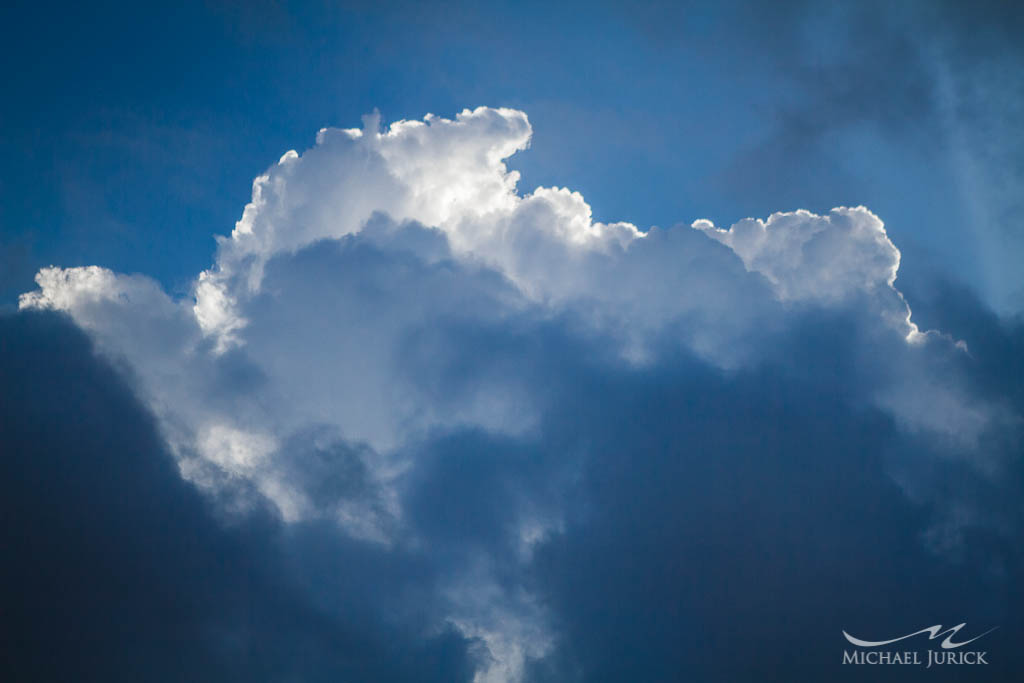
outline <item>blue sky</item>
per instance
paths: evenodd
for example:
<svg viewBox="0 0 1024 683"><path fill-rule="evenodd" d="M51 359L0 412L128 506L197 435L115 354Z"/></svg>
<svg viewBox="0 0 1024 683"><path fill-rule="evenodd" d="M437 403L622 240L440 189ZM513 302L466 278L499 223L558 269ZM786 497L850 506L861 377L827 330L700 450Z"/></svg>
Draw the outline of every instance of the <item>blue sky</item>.
<svg viewBox="0 0 1024 683"><path fill-rule="evenodd" d="M479 105L516 107L529 113L535 132L534 146L510 162L523 172L522 187L566 185L588 196L598 219L667 226L707 217L721 224L776 211L865 204L882 217L912 267L937 267L973 288L1002 311L1019 311L1020 222L1015 217L1021 135L1014 96L1019 49L997 3L964 21L954 5L908 3L886 9L850 3L718 4L460 4L437 8L418 4L212 3L157 7L113 3L61 8L58 22L49 6L16 3L5 10L4 48L10 69L5 90L2 220L6 300L31 287L31 275L40 265L104 262L119 270L150 273L169 286L185 289L193 273L210 263L211 235L228 233L248 195L251 179L287 149L304 149L323 125L351 126L376 107L387 120L452 114Z"/></svg>
<svg viewBox="0 0 1024 683"><path fill-rule="evenodd" d="M0 626L0 680L327 681L504 683L1021 680L1024 627L1024 320L1022 313L1022 13L1009 2L727 2L709 3L360 3L8 4L0 12L4 78L0 164ZM957 626L988 663L926 667L844 665L844 652L877 653L862 643ZM925 661L940 645L920 634L898 642Z"/></svg>

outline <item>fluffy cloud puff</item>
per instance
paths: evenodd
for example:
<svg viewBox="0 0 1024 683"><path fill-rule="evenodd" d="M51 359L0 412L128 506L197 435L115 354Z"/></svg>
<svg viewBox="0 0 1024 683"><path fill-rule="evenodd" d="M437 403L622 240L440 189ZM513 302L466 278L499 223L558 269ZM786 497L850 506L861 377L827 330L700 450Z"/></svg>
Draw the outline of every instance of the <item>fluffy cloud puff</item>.
<svg viewBox="0 0 1024 683"><path fill-rule="evenodd" d="M978 444L1019 430L1019 408L1004 394L972 391L966 347L945 334L920 332L896 283L900 257L879 218L863 207L836 209L822 217L803 210L744 220L725 231L704 220L687 227L642 231L632 224L596 222L583 196L564 188L540 188L521 196L504 160L529 145L531 131L525 113L480 107L455 117L396 122L382 132L377 116L366 117L363 129L321 130L312 150L287 153L253 184L253 197L230 236L220 239L214 265L196 277L193 300L174 300L146 276L116 274L98 267L41 270L38 291L22 295L21 308L63 310L133 376L183 474L230 510L251 510L268 501L287 524L327 520L353 539L403 553L429 542L439 554L440 617L486 646L477 680L515 680L573 666L558 638L604 638L557 622L580 607L570 586L560 584L564 562L554 538L587 544L570 491L583 477L592 504L609 505L598 475L616 470L601 444L566 430L566 424L589 432L646 404L635 378L663 372L710 394L707 402L668 391L689 412L679 418L698 434L701 409L725 420L729 385L772 406L774 385L759 374L770 368L781 392L829 381L841 400L832 417L845 430L857 423L856 410L876 412L933 453L993 477L1006 470L1005 447L979 459ZM898 481L917 502L930 500L936 484L909 474L913 448L865 444L891 453ZM955 539L974 512L967 496L955 514L936 519L932 534ZM755 407L748 405L736 416L735 429L772 432ZM813 433L814 421L801 409L781 409L779 421ZM539 548L549 570L541 588L527 580ZM643 520L676 513L659 508L667 499L635 513ZM663 404L655 406L656 433L674 422ZM708 427L708 458L729 439ZM649 478L628 476L625 488L641 496ZM597 513L598 528L621 541L614 522ZM629 451L629 438L617 431L606 436ZM824 335L821 348L809 350L803 340ZM578 403L584 414L565 414L565 404ZM623 396L602 402L600 395L613 388ZM697 504L694 514L718 514Z"/></svg>

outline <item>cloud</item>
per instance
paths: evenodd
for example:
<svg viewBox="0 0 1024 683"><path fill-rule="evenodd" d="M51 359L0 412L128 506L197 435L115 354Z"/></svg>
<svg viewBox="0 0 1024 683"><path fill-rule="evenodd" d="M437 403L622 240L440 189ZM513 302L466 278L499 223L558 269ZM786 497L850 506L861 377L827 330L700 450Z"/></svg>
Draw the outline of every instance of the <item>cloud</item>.
<svg viewBox="0 0 1024 683"><path fill-rule="evenodd" d="M430 570L420 554L380 553L375 546L344 538L331 528L297 525L286 528L263 508L226 526L207 500L181 479L151 416L137 401L119 373L96 356L87 337L60 315L35 313L0 317L0 380L5 388L0 410L4 449L0 462L0 513L6 521L0 531L4 650L0 668L9 679L105 681L126 676L153 681L278 680L470 680L473 668L472 647L430 605ZM415 600L421 612L397 617L400 597ZM329 604L305 584L332 596Z"/></svg>
<svg viewBox="0 0 1024 683"><path fill-rule="evenodd" d="M985 543L1004 549L1021 520L990 508L983 490L1010 496L1022 402L1010 387L978 383L973 357L957 335L919 330L897 282L900 255L880 219L864 207L782 213L720 229L708 221L646 232L627 222L596 223L583 196L566 188L540 188L521 196L504 159L529 145L532 130L524 112L479 107L448 118L396 122L382 131L376 114L359 129L321 131L312 150L287 153L253 184L253 196L230 236L220 238L214 264L196 277L192 299L170 298L152 279L97 268L43 268L20 307L63 311L88 334L102 358L119 366L155 419L150 436L227 521L270 515L277 534L301 539L281 552L294 560L279 572L337 622L388 615L404 640L394 646L414 658L435 657L435 645L482 681L606 679L666 678L689 670L709 678L743 674L754 658L716 666L733 619L789 614L795 626L778 637L797 643L815 606L835 601L828 619L898 618L886 602L938 552L962 558L972 579L987 573ZM874 601L857 601L847 596L861 574L883 582ZM921 610L929 592L954 585L944 573L900 605ZM1011 620L1009 613L984 605L980 618ZM1003 585L985 577L974 596L986 596ZM1011 552L997 562L1004 573L1022 566ZM889 573L876 563L894 552L902 564ZM379 570L385 584L362 595ZM841 562L866 546L866 555L846 567ZM701 643L710 659L678 644Z"/></svg>
<svg viewBox="0 0 1024 683"><path fill-rule="evenodd" d="M894 325L903 328L909 340L917 340L920 334L915 324L910 321L910 310L899 291L894 288L900 261L900 252L889 239L881 220L864 207L849 208L841 207L832 210L828 216L818 216L805 210L773 214L768 220L746 219L725 230L715 228L708 220L698 221L692 226L728 246L740 257L748 270L760 273L769 279L778 298L784 301L814 300L832 303L846 299L856 293L878 294L881 315Z"/></svg>
<svg viewBox="0 0 1024 683"><path fill-rule="evenodd" d="M837 190L849 197L873 197L873 202L887 202L888 219L905 228L904 239L915 237L910 226L927 220L931 245L968 280L979 284L988 302L1006 315L1020 313L1022 292L1015 262L1024 240L1020 222L1022 174L1021 84L1015 75L1024 65L1018 39L1024 15L1002 2L915 2L895 6L878 1L826 6L796 1L765 11L736 2L730 9L730 30L739 35L735 48L768 65L771 76L786 82L786 96L775 99L760 118L770 126L719 172L716 184L736 201L772 206L781 197L819 208L836 201ZM672 17L672 10L656 7L659 31L683 31L685 13ZM936 212L929 208L935 194L947 197ZM888 197L881 187L898 185L901 194Z"/></svg>
<svg viewBox="0 0 1024 683"><path fill-rule="evenodd" d="M871 290L893 285L898 271L900 253L888 239L881 221L862 206L854 209L842 208L833 209L829 216L817 216L807 211L774 214L766 221L747 219L725 230L717 229L708 221L697 221L695 227L728 246L742 259L746 268L763 274L774 284L780 298L785 300L816 299L840 299L855 290Z"/></svg>
<svg viewBox="0 0 1024 683"><path fill-rule="evenodd" d="M995 624L1019 633L1019 594L996 574L1019 575L1019 556L1003 542L993 542L990 525L975 523L959 527L960 564L928 549L935 532L923 538L935 516L948 513L966 490L981 485L977 473L948 465L926 439L907 438L882 412L863 410L857 391L844 388L857 383L861 371L849 365L840 377L795 380L776 366L724 377L699 364L679 363L603 382L599 391L580 391L571 410L587 414L588 463L573 492L583 502L561 531L536 551L533 587L556 616L560 645L551 656L535 662L531 680L757 680L767 671L783 680L860 680L864 673L839 666L841 625L857 623L869 630L888 623L895 632L920 620L919 614L963 614L968 623ZM804 363L827 366L851 360L857 349L840 335L829 338L823 328L842 320L817 320L786 348ZM931 484L944 493L924 501L909 498L890 479L892 461L905 462L936 475ZM1001 651L997 667L974 674L986 680L1008 680L1020 663L1009 641L990 642L990 651ZM883 680L904 680L917 672L883 670L872 675Z"/></svg>

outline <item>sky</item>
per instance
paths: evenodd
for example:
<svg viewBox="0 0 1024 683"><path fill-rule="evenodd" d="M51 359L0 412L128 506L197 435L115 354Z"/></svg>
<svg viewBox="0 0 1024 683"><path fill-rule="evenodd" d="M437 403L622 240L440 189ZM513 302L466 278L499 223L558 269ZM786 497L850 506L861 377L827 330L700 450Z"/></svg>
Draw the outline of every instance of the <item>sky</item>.
<svg viewBox="0 0 1024 683"><path fill-rule="evenodd" d="M533 148L510 161L524 173L524 188L569 185L591 199L598 219L666 227L704 217L724 224L798 207L820 212L839 205L867 205L880 214L904 251L914 250L914 267L936 267L954 274L1004 314L1020 311L1022 286L1015 258L1022 248L1021 207L1020 19L1011 2L971 3L770 3L466 3L434 8L417 3L180 3L165 6L99 3L56 7L15 1L4 10L4 64L2 231L5 302L27 289L38 266L106 263L120 271L147 273L184 293L193 274L210 263L211 235L230 232L255 176L287 149L306 149L321 126L349 127L377 108L388 121L434 114L449 117L469 106L510 106L528 112L536 130Z"/></svg>
<svg viewBox="0 0 1024 683"><path fill-rule="evenodd" d="M3 633L0 668L12 680L472 681L479 683L622 681L1018 680L1024 657L1015 645L1023 634L1024 354L1024 205L1024 11L998 1L972 3L350 3L8 4L0 13L5 84L0 115L0 487ZM844 631L872 641L960 623L990 663L937 668L843 665ZM917 636L922 658L939 644Z"/></svg>

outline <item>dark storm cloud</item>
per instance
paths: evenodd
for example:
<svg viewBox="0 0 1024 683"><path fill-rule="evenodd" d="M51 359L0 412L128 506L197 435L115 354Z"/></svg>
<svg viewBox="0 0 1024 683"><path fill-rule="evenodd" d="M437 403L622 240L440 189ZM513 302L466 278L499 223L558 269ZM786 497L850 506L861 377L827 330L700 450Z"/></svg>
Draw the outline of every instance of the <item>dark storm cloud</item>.
<svg viewBox="0 0 1024 683"><path fill-rule="evenodd" d="M962 284L941 273L924 271L906 279L907 295L915 301L915 317L920 316L923 324L938 329L948 330L955 338L964 339L972 355L962 362L970 365L972 379L980 393L995 393L1007 397L1019 408L1024 408L1024 386L1018 381L1024 374L1024 316L1001 317L986 307L976 294Z"/></svg>
<svg viewBox="0 0 1024 683"><path fill-rule="evenodd" d="M971 670L972 680L1009 680L1024 662L1013 643L1024 632L1019 585L1024 561L1015 543L1024 527L1015 502L1023 492L1019 441L1003 438L998 456L1011 467L1000 478L987 478L925 437L908 433L867 400L891 366L914 353L897 332L879 332L856 305L834 311L811 306L791 308L753 367L726 372L692 356L666 336L647 366L623 365L609 339L585 333L572 317L441 315L407 337L408 363L432 349L445 351L419 380L420 390L458 395L490 374L515 375L538 390L542 418L538 429L516 437L450 425L405 448L414 456L400 486L405 515L397 547L355 541L325 519L283 526L269 508L227 519L180 478L149 417L117 374L95 357L84 335L56 316L23 314L2 320L4 572L5 666L19 678L90 680L130 676L148 680L469 680L477 646L443 627L444 590L474 591L478 578L466 569L483 561L499 591L534 593L555 636L549 652L528 662L527 681L746 680L861 680L863 671L841 666L842 629L879 638L938 623L1000 628L985 638L990 667ZM369 238L325 241L269 265L268 280L278 292L290 261L325 277L340 258L345 282L375 283L376 305L418 291L411 283L477 282L479 296L502 281L446 262L422 263L411 252L376 246ZM962 292L943 307L942 322L972 345L972 356L955 356L951 366L973 378L978 399L1008 399L1020 410L1019 385L1009 378L1024 337ZM366 471L367 448L312 429L286 440L287 475L324 505L340 499L374 503L378 494ZM959 523L955 549L927 543L934 524L957 506L976 515ZM259 386L241 351L223 360L225 376L245 389ZM555 529L524 555L519 530L526 519L543 519ZM908 469L927 478L926 495L909 495L892 475ZM401 228L437 253L436 233L408 226ZM872 680L905 680L918 671L883 669Z"/></svg>
<svg viewBox="0 0 1024 683"><path fill-rule="evenodd" d="M100 677L125 670L146 678L151 666L178 678L336 680L638 681L838 680L862 677L862 669L841 666L842 630L884 639L937 623L999 629L984 640L992 663L971 675L1000 681L1024 664L1013 643L1021 636L1021 401L1017 366L1022 334L965 294L923 307L954 336L918 330L894 281L900 257L876 216L862 208L782 214L720 230L708 223L638 234L630 225L596 225L582 196L560 189L519 196L497 157L527 144L529 128L521 112L478 109L454 121L403 122L382 136L371 118L364 131L323 131L317 149L287 154L261 178L236 232L221 241L216 266L198 277L195 300L174 301L150 281L97 268L45 269L23 305L67 310L128 379L94 358L84 335L55 317L4 318L3 409L8 517L10 598L22 654L11 666L30 667L48 647ZM152 420L131 396L129 385L159 417ZM867 674L907 676L903 668Z"/></svg>
<svg viewBox="0 0 1024 683"><path fill-rule="evenodd" d="M1021 631L1021 597L1016 584L1022 565L1011 534L998 539L983 529L970 538L961 564L928 552L920 541L936 511L910 502L889 478L886 458L902 450L926 460L927 445L899 435L888 419L843 397L843 376L796 382L775 366L727 379L696 365L677 363L647 375L622 378L601 390L601 402L577 401L577 409L589 413L587 435L595 447L579 489L587 511L539 552L534 578L559 615L564 639L559 655L537 666L539 680L861 680L864 672L841 668L841 631L905 633L923 624L967 621L980 629L999 624L1004 632L988 646L999 663L983 672L971 671L980 680L1008 680L1022 663L1012 644ZM851 352L826 334L786 348L802 364L841 367ZM961 467L934 465L938 479L970 485ZM959 494L952 485L946 499L929 501L933 506L955 505ZM906 671L872 671L870 675L905 680ZM996 557L1006 562L994 578L991 564ZM1004 488L1019 493L1019 481Z"/></svg>
<svg viewBox="0 0 1024 683"><path fill-rule="evenodd" d="M1015 500L1024 493L1018 440L997 444L1007 469L994 479L982 475L926 437L908 433L865 400L879 381L863 358L863 343L870 334L856 313L802 312L755 370L726 374L684 354L667 350L658 363L644 370L617 370L599 350L543 326L530 338L547 340L536 363L550 370L544 425L533 443L484 438L474 433L439 438L425 478L409 497L424 531L443 546L471 549L489 543L497 557L511 557L516 517L531 506L559 499L565 527L542 543L520 574L503 578L529 586L549 611L557 640L551 655L531 663L527 681L615 681L662 680L733 681L908 680L965 674L888 668L870 671L842 666L842 632L903 634L934 623L967 623L977 632L999 626L985 641L992 664L969 672L971 680L1011 680L1024 662L1014 643L1024 631L1020 583L1024 561L1015 541L1024 528ZM960 524L956 548L930 545L936 521L965 505L975 515ZM455 357L518 355L523 347L495 352L488 345L460 347L469 337L450 330ZM893 476L909 470L929 481L929 497L909 496ZM873 348L876 363L889 354L904 355L902 340L894 336ZM1008 354L997 357L1005 370L1017 362ZM993 386L978 397L1006 396ZM973 302L973 315L988 316Z"/></svg>
<svg viewBox="0 0 1024 683"><path fill-rule="evenodd" d="M0 667L6 680L324 680L468 680L467 641L434 622L427 599L419 599L420 610L400 615L387 609L399 593L414 595L430 582L422 560L339 538L334 529L300 526L285 530L270 514L258 511L224 525L197 490L183 482L150 417L110 366L95 357L86 336L60 317L48 313L0 317L0 432L3 442L0 482L3 654Z"/></svg>
<svg viewBox="0 0 1024 683"><path fill-rule="evenodd" d="M935 623L999 629L984 639L992 664L969 672L972 680L1011 680L1024 661L1013 643L1024 631L1020 583L1024 561L1016 542L1024 526L1016 501L1024 494L1019 441L1015 427L986 436L981 449L993 449L1002 468L997 477L978 472L959 447L904 429L868 399L885 380L891 363L910 362L915 353L897 333L879 333L856 305L842 310L794 309L782 332L773 333L757 366L732 373L711 367L667 340L650 367L629 369L608 353L609 339L578 337L569 320L521 317L513 321L437 321L409 346L443 350L427 381L439 395L497 368L514 368L544 395L542 425L532 437L510 438L475 430L446 430L417 447L415 468L404 481L403 498L414 533L427 540L437 561L450 569L465 564L452 557L489 557L501 586L535 591L552 624L556 643L549 655L529 663L527 681L748 680L864 680L864 670L842 666L843 631L899 635ZM972 355L949 353L946 343L924 342L928 360L971 380L975 399L1009 401L1021 412L1015 369L1023 336L963 293L942 320L972 345ZM521 521L532 516L561 521L525 562L517 553ZM916 680L922 673L945 680L964 671L871 670L872 680ZM935 542L936 524L955 523L953 545ZM969 510L968 518L949 519L956 510ZM987 357L980 369L974 354Z"/></svg>

